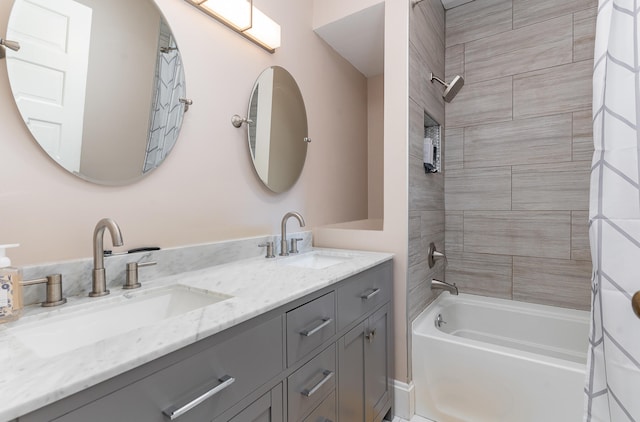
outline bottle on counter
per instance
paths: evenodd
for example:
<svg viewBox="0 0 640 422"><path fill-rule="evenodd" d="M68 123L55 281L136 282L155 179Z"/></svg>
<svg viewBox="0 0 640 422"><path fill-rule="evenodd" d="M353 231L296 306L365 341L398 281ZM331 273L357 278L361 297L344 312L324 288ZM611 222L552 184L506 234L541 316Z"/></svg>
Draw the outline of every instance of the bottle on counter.
<svg viewBox="0 0 640 422"><path fill-rule="evenodd" d="M20 246L17 244L10 244L6 245L0 245L0 324L18 319L20 317L22 306L22 273L20 269L11 266L11 262L5 253L5 249Z"/></svg>

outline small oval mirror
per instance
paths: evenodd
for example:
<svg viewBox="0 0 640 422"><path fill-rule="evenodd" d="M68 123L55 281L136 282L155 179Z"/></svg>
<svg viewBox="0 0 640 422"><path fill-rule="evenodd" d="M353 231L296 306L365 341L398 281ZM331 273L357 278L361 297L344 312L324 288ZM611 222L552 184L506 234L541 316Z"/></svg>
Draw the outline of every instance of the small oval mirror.
<svg viewBox="0 0 640 422"><path fill-rule="evenodd" d="M290 189L297 181L303 168L307 150L308 132L306 111L302 95L294 78L286 69L274 65L262 72L254 85L249 103L248 118L248 141L251 156L256 173L265 185L273 192L280 193Z"/></svg>
<svg viewBox="0 0 640 422"><path fill-rule="evenodd" d="M16 104L29 130L42 149L63 168L80 178L103 185L124 185L142 178L160 165L176 143L184 114L185 81L181 57L171 29L153 0L15 0L8 22L7 38L20 42L21 50L7 52L6 60L9 80Z"/></svg>

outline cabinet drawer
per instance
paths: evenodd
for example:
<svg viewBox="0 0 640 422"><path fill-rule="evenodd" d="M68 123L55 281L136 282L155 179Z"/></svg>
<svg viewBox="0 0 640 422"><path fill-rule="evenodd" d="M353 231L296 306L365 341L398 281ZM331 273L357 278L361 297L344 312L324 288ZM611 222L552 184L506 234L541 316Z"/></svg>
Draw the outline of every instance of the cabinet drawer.
<svg viewBox="0 0 640 422"><path fill-rule="evenodd" d="M304 422L336 422L336 394L334 390L309 416L304 419Z"/></svg>
<svg viewBox="0 0 640 422"><path fill-rule="evenodd" d="M288 416L290 422L300 421L309 411L315 407L331 392L335 390L336 376L335 377L336 363L336 353L335 345L334 343L294 373L288 379Z"/></svg>
<svg viewBox="0 0 640 422"><path fill-rule="evenodd" d="M389 262L377 267L370 269L351 278L337 290L338 298L338 328L340 331L365 314L376 309L381 305L389 301L392 295L392 268Z"/></svg>
<svg viewBox="0 0 640 422"><path fill-rule="evenodd" d="M335 334L336 330L335 315L335 293L331 292L288 312L286 316L287 324L287 365L291 365L318 347Z"/></svg>
<svg viewBox="0 0 640 422"><path fill-rule="evenodd" d="M281 317L277 317L233 337L193 356L159 371L130 385L63 416L55 421L99 422L104 421L168 422L169 418L162 413L166 410L179 408L217 387L219 391L176 419L181 422L212 420L216 416L237 402L257 387L278 374L283 370L283 346Z"/></svg>

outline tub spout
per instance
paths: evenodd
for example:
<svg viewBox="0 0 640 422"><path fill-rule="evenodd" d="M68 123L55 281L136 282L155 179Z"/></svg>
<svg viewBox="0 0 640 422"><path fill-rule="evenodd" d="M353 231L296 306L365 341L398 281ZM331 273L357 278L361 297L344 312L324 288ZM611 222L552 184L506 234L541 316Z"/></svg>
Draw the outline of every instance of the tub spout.
<svg viewBox="0 0 640 422"><path fill-rule="evenodd" d="M435 280L437 279L432 279L431 289L434 290L445 290L450 292L450 294L454 295L458 295L458 289L456 284L454 283L449 283L445 281Z"/></svg>

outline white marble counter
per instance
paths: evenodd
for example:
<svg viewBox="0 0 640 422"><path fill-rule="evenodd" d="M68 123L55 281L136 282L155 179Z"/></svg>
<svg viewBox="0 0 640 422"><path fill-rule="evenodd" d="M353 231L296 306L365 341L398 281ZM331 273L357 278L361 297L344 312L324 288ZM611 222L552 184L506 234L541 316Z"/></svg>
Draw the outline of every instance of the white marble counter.
<svg viewBox="0 0 640 422"><path fill-rule="evenodd" d="M53 310L31 307L19 321L0 326L0 358L1 364L0 387L0 421L7 421L35 410L176 350L360 272L392 258L392 254L384 253L320 249L324 254L348 257L344 261L323 269L303 268L283 264L289 257L280 257L272 259L251 258L189 272L159 278L143 285L142 289L166 285L179 284L229 295L229 299L167 319L70 351L47 357L40 356L16 338L15 332L38 321L76 309L118 295L124 295L132 291L111 288L111 295L101 298L71 297L68 304Z"/></svg>

